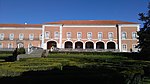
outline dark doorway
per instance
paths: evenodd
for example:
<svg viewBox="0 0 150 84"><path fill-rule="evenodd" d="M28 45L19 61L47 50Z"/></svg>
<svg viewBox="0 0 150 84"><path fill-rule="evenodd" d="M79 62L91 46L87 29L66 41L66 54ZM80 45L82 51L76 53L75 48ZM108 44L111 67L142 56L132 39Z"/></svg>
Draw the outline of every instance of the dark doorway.
<svg viewBox="0 0 150 84"><path fill-rule="evenodd" d="M48 42L47 43L47 49L51 49L52 45L54 47L57 47L57 43L54 41L50 41Z"/></svg>

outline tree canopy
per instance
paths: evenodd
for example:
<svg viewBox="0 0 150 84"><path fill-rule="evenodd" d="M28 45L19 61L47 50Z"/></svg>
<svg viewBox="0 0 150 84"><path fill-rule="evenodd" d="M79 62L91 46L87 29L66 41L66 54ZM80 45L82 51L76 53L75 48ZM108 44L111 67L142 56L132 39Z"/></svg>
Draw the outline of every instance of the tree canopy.
<svg viewBox="0 0 150 84"><path fill-rule="evenodd" d="M143 23L143 27L139 29L141 30L137 32L139 41L139 43L137 47L139 48L141 53L150 53L150 1L148 5L148 10L146 14L144 13L139 13L140 18L138 19L141 20Z"/></svg>

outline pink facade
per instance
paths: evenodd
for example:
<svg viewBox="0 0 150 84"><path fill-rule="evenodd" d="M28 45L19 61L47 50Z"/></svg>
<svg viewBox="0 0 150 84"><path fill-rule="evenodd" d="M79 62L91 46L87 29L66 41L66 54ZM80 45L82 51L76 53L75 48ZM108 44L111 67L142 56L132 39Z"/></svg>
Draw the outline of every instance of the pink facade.
<svg viewBox="0 0 150 84"><path fill-rule="evenodd" d="M138 41L136 38L136 33L139 29L139 23L110 20L83 20L71 21L67 20L69 21L50 22L50 23L35 25L37 24L0 24L0 48L3 49L11 48L22 47L22 46L28 49L32 46L42 47L44 49L50 49L53 47L61 49L84 49L103 50L107 50L111 49L120 51L121 52L128 52L132 49L134 51L138 51L136 50L138 49L134 48Z"/></svg>

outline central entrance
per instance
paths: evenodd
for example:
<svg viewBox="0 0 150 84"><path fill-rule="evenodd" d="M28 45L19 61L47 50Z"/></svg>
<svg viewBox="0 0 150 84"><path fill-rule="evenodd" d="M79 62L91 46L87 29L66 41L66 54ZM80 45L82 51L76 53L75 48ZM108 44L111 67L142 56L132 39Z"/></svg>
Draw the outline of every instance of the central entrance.
<svg viewBox="0 0 150 84"><path fill-rule="evenodd" d="M57 47L57 43L54 41L50 41L48 42L47 43L47 49L51 49L52 45L54 47Z"/></svg>

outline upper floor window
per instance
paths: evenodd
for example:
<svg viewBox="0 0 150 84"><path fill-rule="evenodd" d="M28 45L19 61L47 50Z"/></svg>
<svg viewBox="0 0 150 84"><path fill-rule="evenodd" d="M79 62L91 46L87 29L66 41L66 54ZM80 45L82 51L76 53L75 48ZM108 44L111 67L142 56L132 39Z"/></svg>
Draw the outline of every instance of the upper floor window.
<svg viewBox="0 0 150 84"><path fill-rule="evenodd" d="M19 40L23 40L24 38L24 34L22 33L20 34L19 35Z"/></svg>
<svg viewBox="0 0 150 84"><path fill-rule="evenodd" d="M81 39L82 37L82 33L81 32L77 32L77 39Z"/></svg>
<svg viewBox="0 0 150 84"><path fill-rule="evenodd" d="M3 48L3 46L1 42L0 44L0 48Z"/></svg>
<svg viewBox="0 0 150 84"><path fill-rule="evenodd" d="M137 33L136 32L132 32L132 39L136 39L137 37Z"/></svg>
<svg viewBox="0 0 150 84"><path fill-rule="evenodd" d="M59 38L59 32L55 32L54 34L54 38L57 39Z"/></svg>
<svg viewBox="0 0 150 84"><path fill-rule="evenodd" d="M13 40L14 38L14 34L12 33L10 34L9 35L9 40Z"/></svg>
<svg viewBox="0 0 150 84"><path fill-rule="evenodd" d="M67 39L71 39L71 32L67 32Z"/></svg>
<svg viewBox="0 0 150 84"><path fill-rule="evenodd" d="M109 32L108 35L109 40L113 40L113 32Z"/></svg>
<svg viewBox="0 0 150 84"><path fill-rule="evenodd" d="M48 39L49 39L50 36L50 32L46 31L45 34L45 38Z"/></svg>
<svg viewBox="0 0 150 84"><path fill-rule="evenodd" d="M29 34L29 40L33 40L34 38L34 34Z"/></svg>
<svg viewBox="0 0 150 84"><path fill-rule="evenodd" d="M122 32L122 39L126 39L127 37L127 33L126 32Z"/></svg>
<svg viewBox="0 0 150 84"><path fill-rule="evenodd" d="M88 32L87 34L87 38L90 39L92 39L92 32Z"/></svg>
<svg viewBox="0 0 150 84"><path fill-rule="evenodd" d="M0 36L0 40L3 40L4 38L4 33L1 33Z"/></svg>
<svg viewBox="0 0 150 84"><path fill-rule="evenodd" d="M98 32L98 39L101 40L102 38L102 32Z"/></svg>

